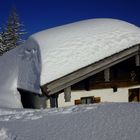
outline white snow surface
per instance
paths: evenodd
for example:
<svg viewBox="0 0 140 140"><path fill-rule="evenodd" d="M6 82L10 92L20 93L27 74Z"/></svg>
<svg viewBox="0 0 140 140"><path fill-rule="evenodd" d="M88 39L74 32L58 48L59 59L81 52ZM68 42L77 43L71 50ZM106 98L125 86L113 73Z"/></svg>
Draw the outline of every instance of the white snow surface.
<svg viewBox="0 0 140 140"><path fill-rule="evenodd" d="M34 110L14 109L10 109L0 108L0 140L91 140L89 139L96 140L139 140L140 128L139 126L140 122L140 103L103 103L101 104L87 105L73 106L65 108L50 109L42 110Z"/></svg>
<svg viewBox="0 0 140 140"><path fill-rule="evenodd" d="M20 96L17 90L18 77L19 65L18 65L20 61L20 57L21 49L23 47L18 47L6 53L1 56L0 57L0 89L0 106L3 107L9 107L13 108L15 107L20 108L22 107L20 99Z"/></svg>
<svg viewBox="0 0 140 140"><path fill-rule="evenodd" d="M19 46L15 48L6 53L1 56L0 57L0 100L0 107L17 108L22 108L21 100L20 98L20 94L17 89L18 88L24 89L30 91L32 91L36 93L41 93L40 90L40 76L38 73L37 69L39 68L40 64L38 61L38 58L34 52L34 48L30 51L25 50L24 46ZM37 63L39 65L34 65Z"/></svg>
<svg viewBox="0 0 140 140"><path fill-rule="evenodd" d="M140 43L140 29L132 24L120 20L112 19L89 19L91 20L86 20L50 29L42 31L31 36L27 41L24 47L31 50L34 49L34 53L38 53L40 63L42 63L39 70L41 74L40 80L42 85L50 82L66 75L74 71L98 61L132 46Z"/></svg>

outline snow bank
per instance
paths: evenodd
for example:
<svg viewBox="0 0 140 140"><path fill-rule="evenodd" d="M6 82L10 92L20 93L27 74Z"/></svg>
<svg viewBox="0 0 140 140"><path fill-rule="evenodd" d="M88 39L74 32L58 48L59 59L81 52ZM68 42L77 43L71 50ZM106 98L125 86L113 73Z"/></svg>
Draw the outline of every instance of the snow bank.
<svg viewBox="0 0 140 140"><path fill-rule="evenodd" d="M105 103L103 104L85 105L77 106L73 106L66 108L51 109L43 110L30 110L0 109L0 136L7 137L11 140L32 140L30 139L37 140L91 140L89 139L96 140L139 140L140 128L139 126L140 122L139 116L140 116L140 103ZM3 140L8 140L7 138Z"/></svg>
<svg viewBox="0 0 140 140"><path fill-rule="evenodd" d="M38 70L40 67L41 63L39 62L38 61L39 57L36 54L35 49L32 49L31 51L27 49L25 51L24 46L19 46L0 56L0 74L1 72L0 79L0 107L20 108L22 108L21 100L20 98L20 94L17 89L19 88L23 89L37 93L41 93L40 90L40 76Z"/></svg>
<svg viewBox="0 0 140 140"><path fill-rule="evenodd" d="M25 45L27 49L36 47L40 51L42 67L41 72L40 70L41 76L41 85L48 83L72 72L93 63L120 51L128 48L139 43L140 43L140 29L133 25L123 21L112 19L90 19L92 20L87 20L74 23L42 31L31 36L27 41Z"/></svg>
<svg viewBox="0 0 140 140"><path fill-rule="evenodd" d="M13 107L11 108L18 107L22 107L20 100L20 96L17 90L18 76L18 66L19 68L18 64L20 60L19 61L20 55L21 47L18 47L6 53L1 56L0 57L0 89L0 107Z"/></svg>

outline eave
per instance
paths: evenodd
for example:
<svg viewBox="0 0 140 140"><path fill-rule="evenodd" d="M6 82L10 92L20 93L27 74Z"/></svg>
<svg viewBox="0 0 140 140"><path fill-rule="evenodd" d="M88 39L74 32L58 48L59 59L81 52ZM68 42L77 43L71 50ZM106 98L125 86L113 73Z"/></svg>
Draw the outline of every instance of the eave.
<svg viewBox="0 0 140 140"><path fill-rule="evenodd" d="M56 80L41 86L42 91L48 96L56 93L70 86L87 78L108 68L119 63L132 57L138 54L139 54L140 50L140 44L135 44L137 45L131 46L131 47L120 52L112 55L101 60L85 67L71 73L67 75Z"/></svg>

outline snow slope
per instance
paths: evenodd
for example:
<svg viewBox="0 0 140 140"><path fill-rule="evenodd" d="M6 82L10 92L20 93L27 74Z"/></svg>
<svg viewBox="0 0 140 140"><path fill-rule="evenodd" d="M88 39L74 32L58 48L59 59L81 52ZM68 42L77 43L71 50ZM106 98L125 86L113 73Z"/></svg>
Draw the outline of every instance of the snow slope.
<svg viewBox="0 0 140 140"><path fill-rule="evenodd" d="M140 128L139 126L140 122L140 103L106 103L104 104L85 105L79 106L72 106L67 108L63 108L43 110L26 110L8 109L0 108L0 140L139 140Z"/></svg>
<svg viewBox="0 0 140 140"><path fill-rule="evenodd" d="M20 52L22 47L18 47L6 53L1 56L0 57L0 107L13 107L11 108L18 107L16 108L22 107L20 100L20 96L17 90L18 76L19 65L18 64L20 60L19 61L20 56Z"/></svg>
<svg viewBox="0 0 140 140"><path fill-rule="evenodd" d="M41 72L41 85L48 83L70 73L81 68L93 63L120 51L128 48L139 43L140 43L140 29L133 25L126 22L114 19L91 19L74 23L42 31L31 36L27 41L24 47L28 49L34 47L40 51L41 64L40 74Z"/></svg>
<svg viewBox="0 0 140 140"><path fill-rule="evenodd" d="M0 100L0 107L23 108L22 107L20 96L20 94L17 89L18 88L19 88L31 91L38 93L40 93L40 76L38 73L37 68L39 68L40 64L37 63L38 62L38 58L34 52L33 48L31 52L24 49L24 46L19 46L15 48L6 53L1 56L0 57ZM37 64L35 67L36 62Z"/></svg>

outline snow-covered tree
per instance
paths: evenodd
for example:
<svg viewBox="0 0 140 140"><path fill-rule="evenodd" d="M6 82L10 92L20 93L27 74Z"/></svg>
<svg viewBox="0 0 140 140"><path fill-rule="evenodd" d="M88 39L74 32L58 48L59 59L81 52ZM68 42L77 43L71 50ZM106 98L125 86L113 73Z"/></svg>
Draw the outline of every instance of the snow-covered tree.
<svg viewBox="0 0 140 140"><path fill-rule="evenodd" d="M2 43L3 53L12 49L18 46L24 42L24 39L23 41L22 37L25 33L23 29L22 30L23 26L21 23L20 23L18 14L17 13L15 8L13 8L10 14L6 27L5 26L1 34L2 39Z"/></svg>
<svg viewBox="0 0 140 140"><path fill-rule="evenodd" d="M2 43L3 45L2 38L2 33L0 31L0 55L3 54L3 46Z"/></svg>
<svg viewBox="0 0 140 140"><path fill-rule="evenodd" d="M0 49L2 46L2 42L1 31L0 34Z"/></svg>

